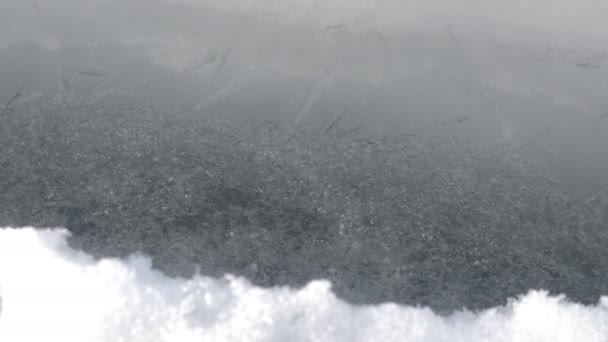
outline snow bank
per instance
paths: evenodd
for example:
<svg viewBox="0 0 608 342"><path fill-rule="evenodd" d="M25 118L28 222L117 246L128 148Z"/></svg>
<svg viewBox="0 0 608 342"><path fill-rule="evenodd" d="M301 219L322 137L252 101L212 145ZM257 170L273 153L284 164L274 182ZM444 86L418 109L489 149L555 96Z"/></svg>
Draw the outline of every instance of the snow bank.
<svg viewBox="0 0 608 342"><path fill-rule="evenodd" d="M263 289L253 286L245 280L229 276L219 280L198 275L192 279L174 279L152 270L150 260L143 256L133 256L126 260L110 259L97 260L67 247L65 230L38 230L26 229L0 229L0 292L2 308L0 315L0 341L11 341L226 341L552 341L606 341L608 337L608 297L596 306L585 306L569 302L563 297L552 297L541 291L532 291L507 305L476 313L462 311L443 318L429 309L389 304L373 306L356 306L348 304L335 297L327 281L315 281L300 290L284 288Z"/></svg>

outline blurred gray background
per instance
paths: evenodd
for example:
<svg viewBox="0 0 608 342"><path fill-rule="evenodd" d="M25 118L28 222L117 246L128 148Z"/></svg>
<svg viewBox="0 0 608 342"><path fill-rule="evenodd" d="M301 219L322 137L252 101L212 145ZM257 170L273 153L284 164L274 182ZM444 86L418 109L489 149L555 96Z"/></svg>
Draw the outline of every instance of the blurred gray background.
<svg viewBox="0 0 608 342"><path fill-rule="evenodd" d="M25 94L67 92L102 100L112 93L124 93L166 110L191 110L245 124L255 120L274 120L286 125L325 124L344 112L343 130L361 126L374 134L411 134L423 139L437 133L480 144L508 144L520 153L527 153L549 166L557 178L564 183L596 189L608 186L608 25L601 14L608 13L608 3L594 0L483 1L479 0L385 1L357 0L306 1L234 0L95 0L86 2L71 0L0 0L0 103L6 103L22 85Z"/></svg>

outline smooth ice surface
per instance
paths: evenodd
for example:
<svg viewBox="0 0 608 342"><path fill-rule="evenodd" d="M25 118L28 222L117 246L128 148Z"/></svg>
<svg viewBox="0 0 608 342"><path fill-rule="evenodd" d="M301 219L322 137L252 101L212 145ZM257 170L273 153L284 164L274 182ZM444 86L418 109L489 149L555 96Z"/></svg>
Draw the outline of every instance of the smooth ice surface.
<svg viewBox="0 0 608 342"><path fill-rule="evenodd" d="M328 282L321 280L312 282L302 289L275 288L265 289L253 286L247 280L228 276L220 280L198 275L192 279L174 279L152 270L150 260L143 256L133 256L126 260L110 259L95 260L91 257L71 249L66 242L67 232L63 230L0 229L0 341L236 341L562 341L606 341L608 337L608 298L603 298L597 306L585 306L570 302L563 297L548 296L544 291L532 291L505 306L474 313L463 311L445 317L436 314L429 309L389 304L370 306L352 306L335 297Z"/></svg>

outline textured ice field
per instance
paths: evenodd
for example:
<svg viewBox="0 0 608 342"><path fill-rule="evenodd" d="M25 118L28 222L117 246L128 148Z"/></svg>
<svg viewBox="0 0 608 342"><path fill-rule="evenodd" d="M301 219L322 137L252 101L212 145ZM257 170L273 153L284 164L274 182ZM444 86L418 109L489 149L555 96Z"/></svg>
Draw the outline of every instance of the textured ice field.
<svg viewBox="0 0 608 342"><path fill-rule="evenodd" d="M544 291L533 291L509 302L505 307L497 307L477 313L462 311L446 317L438 315L426 308L389 304L369 306L354 306L339 300L331 291L331 284L322 280L312 282L302 289L277 288L267 289L252 286L247 280L228 276L222 279L197 276L192 279L170 278L152 269L149 259L143 256L133 256L126 260L110 259L96 260L85 254L72 250L66 243L67 232L63 230L39 230L27 229L0 229L0 341L60 341L64 342L103 341L355 341L560 341L608 341L608 297L603 298L596 306L585 306L570 302L565 297L548 296Z"/></svg>

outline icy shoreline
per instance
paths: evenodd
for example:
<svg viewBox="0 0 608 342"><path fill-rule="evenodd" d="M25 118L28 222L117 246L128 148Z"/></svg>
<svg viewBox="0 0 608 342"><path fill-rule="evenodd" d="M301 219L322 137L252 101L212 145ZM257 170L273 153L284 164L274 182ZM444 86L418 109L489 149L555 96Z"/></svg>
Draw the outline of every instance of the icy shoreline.
<svg viewBox="0 0 608 342"><path fill-rule="evenodd" d="M66 243L68 233L64 230L0 229L0 287L3 309L0 318L0 341L62 340L68 341L349 341L605 341L608 336L608 298L604 297L597 306L586 306L570 302L564 296L550 296L544 291L531 291L506 305L477 312L460 311L447 316L441 316L426 308L389 304L362 306L351 305L337 298L331 291L331 283L321 280L312 282L301 289L278 288L265 289L253 286L246 279L227 276L221 280L197 275L191 279L170 278L152 269L148 257L134 255L125 260L113 259L95 260L86 254L72 250Z"/></svg>

